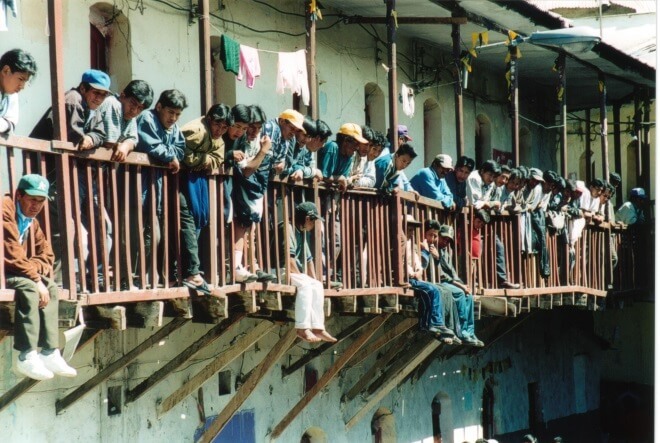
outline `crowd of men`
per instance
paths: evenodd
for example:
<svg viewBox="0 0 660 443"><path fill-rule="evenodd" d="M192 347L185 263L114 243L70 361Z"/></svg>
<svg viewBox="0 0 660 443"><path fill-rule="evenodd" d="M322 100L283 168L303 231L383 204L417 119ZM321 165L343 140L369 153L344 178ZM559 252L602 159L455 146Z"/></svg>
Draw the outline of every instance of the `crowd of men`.
<svg viewBox="0 0 660 443"><path fill-rule="evenodd" d="M582 220L616 220L628 224L644 222L645 190L634 188L630 199L615 215L609 201L621 179L612 173L609 183L597 179L588 184L564 178L554 172L521 166L513 168L488 160L477 168L473 159L462 155L456 162L447 154L438 154L431 163L408 180L403 171L417 156L406 126L397 126L398 146L391 147L385 134L355 123L342 123L333 141L331 127L289 108L269 120L260 106L214 104L204 115L180 126L178 120L188 104L185 94L176 89L162 91L154 104L154 92L147 82L133 79L118 95L111 93L111 78L104 72L92 69L85 71L79 84L64 94L66 139L83 152L104 146L113 150L111 161L124 162L132 151L143 153L178 176L182 263L177 264L184 285L207 295L211 290L200 269L199 233L209 222L208 174L223 167L232 167L232 177L224 188L226 195L223 216L234 232L232 277L239 283L275 281L278 270L262 269L257 262L249 264L243 255L253 227L262 222L266 192L273 176L297 181L314 177L341 191L353 188L372 188L386 194L408 190L438 201L446 210L459 211L470 205L475 211L469 254L476 258L481 254L481 227L489 222L489 211L521 212L524 251L540 255L540 275L549 276L545 233L547 229L563 236L571 249ZM45 238L37 238L45 245L35 253L25 245L29 226L40 232L34 216L23 203L28 196L42 205L52 194L56 178L27 175L19 185L9 212L3 212L5 233L16 227L13 237L5 236L5 263L11 263L10 250L29 268L5 266L7 273L34 283L28 291L8 281L17 291L17 297L31 297L24 313L17 302L17 324L29 317L34 329L24 341L16 340L20 371L34 378L51 378L53 374L72 375L64 360L49 366L47 358L56 348L39 327L38 315L47 315L46 305L56 305L58 297L47 296L53 285L49 278L59 248L51 248ZM452 342L483 346L474 333L473 300L465 283L459 278L450 255L454 237L453 228L430 219L424 227L420 251L411 244L418 221L408 219L410 250L407 255L409 281L419 301L420 328ZM322 218L314 204L300 201L295 208L295 217L280 224L281 238L289 237L286 265L298 290L296 305L296 326L303 341L336 341L324 328L322 276L315 276L307 235ZM4 54L0 60L0 134L12 133L18 121L18 94L37 71L35 60L18 48ZM145 217L145 261L151 260L152 244L156 245L159 274L163 268L164 185L164 168L142 175L142 203L155 201L156 216ZM134 227L113 227L109 214L103 214L104 226L87 219L87 210L81 216L85 254L84 263L89 279L98 277L90 262L101 263L103 254L110 254L112 229L134 229ZM90 184L84 168L79 169L78 183L82 202L90 195L98 212L100 185L94 176ZM54 139L53 111L49 108L30 133L31 138ZM514 289L521 287L508 279L502 242L496 238L498 282L501 288ZM92 229L98 242L105 231L106 247L96 247L97 260L89 260L89 239ZM434 266L440 276L438 285L423 281L424 269ZM130 289L134 283L130 277L121 282L121 289ZM7 246L8 237L17 242L14 249ZM328 272L337 263L325 265Z"/></svg>

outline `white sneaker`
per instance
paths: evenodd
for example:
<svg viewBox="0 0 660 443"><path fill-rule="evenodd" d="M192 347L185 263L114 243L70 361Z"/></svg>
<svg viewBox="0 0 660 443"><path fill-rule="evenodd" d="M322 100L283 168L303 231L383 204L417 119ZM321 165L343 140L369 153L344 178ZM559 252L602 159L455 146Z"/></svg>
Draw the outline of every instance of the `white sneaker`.
<svg viewBox="0 0 660 443"><path fill-rule="evenodd" d="M235 278L236 282L243 283L247 283L256 281L258 277L257 275L251 273L246 269L242 267L240 267L235 269Z"/></svg>
<svg viewBox="0 0 660 443"><path fill-rule="evenodd" d="M61 355L59 349L55 349L50 355L39 354L39 357L43 363L46 368L51 371L56 375L66 377L75 377L77 374L77 370L68 365Z"/></svg>
<svg viewBox="0 0 660 443"><path fill-rule="evenodd" d="M34 350L29 352L24 360L17 359L16 369L20 373L34 380L45 380L54 378L54 373L46 367L40 358L36 350Z"/></svg>

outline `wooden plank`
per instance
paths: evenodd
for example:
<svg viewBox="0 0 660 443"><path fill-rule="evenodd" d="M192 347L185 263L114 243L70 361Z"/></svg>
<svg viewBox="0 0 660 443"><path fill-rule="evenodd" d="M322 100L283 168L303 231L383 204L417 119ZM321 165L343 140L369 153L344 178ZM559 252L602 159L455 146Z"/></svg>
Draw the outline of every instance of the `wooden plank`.
<svg viewBox="0 0 660 443"><path fill-rule="evenodd" d="M202 435L198 441L200 443L208 443L212 441L224 427L269 371L289 349L295 341L297 337L295 328L291 328L275 345L262 361L251 373L243 384L225 407Z"/></svg>
<svg viewBox="0 0 660 443"><path fill-rule="evenodd" d="M98 316L109 321L110 327L113 329L122 330L126 330L127 326L126 313L126 308L123 306L114 306L110 307L104 306L97 306L89 309L96 309Z"/></svg>
<svg viewBox="0 0 660 443"><path fill-rule="evenodd" d="M373 335L390 317L393 314L387 314L373 318L360 336L343 352L341 356L324 374L310 390L308 390L300 400L278 424L273 430L271 434L271 438L277 438L297 416L313 399L318 393L330 383L335 376Z"/></svg>
<svg viewBox="0 0 660 443"><path fill-rule="evenodd" d="M432 353L440 346L440 342L432 339L432 341L424 346L419 353L415 355L402 367L392 374L387 381L380 385L378 389L373 392L369 400L346 424L345 429L349 430L363 418L365 414L371 410L375 406L413 370L427 357Z"/></svg>
<svg viewBox="0 0 660 443"><path fill-rule="evenodd" d="M134 389L127 390L125 403L127 404L136 400L161 381L173 371L179 367L199 351L211 344L225 333L230 331L245 317L244 313L225 319L225 320L212 328L205 334L153 374L139 384Z"/></svg>
<svg viewBox="0 0 660 443"><path fill-rule="evenodd" d="M392 341L418 324L417 318L405 318L405 319L379 337L373 342L363 349L363 352L356 355L350 360L347 366L352 367L359 365L361 363L372 354L380 349Z"/></svg>
<svg viewBox="0 0 660 443"><path fill-rule="evenodd" d="M96 375L63 398L56 401L56 414L60 414L77 401L101 383L106 380L116 372L126 366L141 354L152 346L160 341L171 333L189 322L189 319L176 318L123 356L102 370Z"/></svg>
<svg viewBox="0 0 660 443"><path fill-rule="evenodd" d="M4 393L0 398L0 413L9 405L18 399L23 394L28 391L40 381L36 380L26 377L25 377L16 385ZM97 330L87 338L84 342L80 343L75 352L77 353L83 349L89 344L94 342L95 339L103 330Z"/></svg>
<svg viewBox="0 0 660 443"><path fill-rule="evenodd" d="M410 332L409 333L401 337L391 346L389 350L376 361L360 378L349 390L346 394L342 396L342 402L346 402L352 400L357 395L364 390L368 384L378 372L392 361L393 358L402 352L410 342L415 333Z"/></svg>
<svg viewBox="0 0 660 443"><path fill-rule="evenodd" d="M189 297L189 289L186 287L178 287L174 288L167 288L149 289L134 291L123 291L107 292L96 294L81 294L81 298L83 305L91 306L92 305L129 303L133 302L165 300L179 298L185 298Z"/></svg>
<svg viewBox="0 0 660 443"><path fill-rule="evenodd" d="M266 334L274 329L276 325L266 321L260 321L257 325L240 338L228 349L219 355L210 363L157 406L157 414L159 418L165 414L181 401L193 392L211 377L221 370L242 354L247 348L251 346Z"/></svg>
<svg viewBox="0 0 660 443"><path fill-rule="evenodd" d="M136 303L127 318L128 325L132 327L145 328L159 328L163 326L164 305L164 301L156 301L154 302L142 302Z"/></svg>
<svg viewBox="0 0 660 443"><path fill-rule="evenodd" d="M370 322L374 317L363 317L336 335L337 342L333 343L324 343L317 347L312 349L305 355L289 366L282 368L282 376L283 378L293 373L311 362L312 360L321 355L326 351L337 345L354 333L358 331Z"/></svg>

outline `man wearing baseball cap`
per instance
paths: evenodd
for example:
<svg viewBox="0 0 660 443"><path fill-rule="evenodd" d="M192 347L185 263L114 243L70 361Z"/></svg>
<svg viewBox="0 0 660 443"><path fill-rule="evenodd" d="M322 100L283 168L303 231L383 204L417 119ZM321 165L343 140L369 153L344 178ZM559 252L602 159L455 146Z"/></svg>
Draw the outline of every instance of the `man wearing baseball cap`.
<svg viewBox="0 0 660 443"><path fill-rule="evenodd" d="M15 290L15 305L14 348L20 353L15 367L19 373L36 380L50 379L55 375L75 377L78 373L64 361L58 348L58 294L57 285L47 276L51 273L54 260L53 251L36 217L42 210L48 197L49 183L44 177L34 174L22 176L13 199L8 195L3 197L3 228L4 264L7 288ZM41 352L36 351L40 346Z"/></svg>
<svg viewBox="0 0 660 443"><path fill-rule="evenodd" d="M280 174L284 171L286 164L285 160L288 153L293 152L296 141L296 133L300 132L305 133L304 124L304 116L298 111L292 109L288 109L281 112L277 119L272 119L263 124L261 134L270 138L272 145L272 150L273 160L272 158L273 172L276 174Z"/></svg>
<svg viewBox="0 0 660 443"><path fill-rule="evenodd" d="M398 125L397 136L398 134L398 146L400 146L405 143L414 141L413 140L413 139L409 134L409 133L408 129L406 125Z"/></svg>
<svg viewBox="0 0 660 443"><path fill-rule="evenodd" d="M622 205L616 213L615 217L616 221L629 225L643 224L645 221L644 208L648 202L648 198L644 189L642 188L633 188L630 192L629 200Z"/></svg>
<svg viewBox="0 0 660 443"><path fill-rule="evenodd" d="M445 209L453 210L456 206L453 200L453 196L447 185L445 178L446 174L453 170L453 160L448 154L438 154L429 167L421 169L410 181L411 186L422 196L439 201Z"/></svg>
<svg viewBox="0 0 660 443"><path fill-rule="evenodd" d="M311 202L302 202L295 206L293 221L281 222L279 226L280 244L276 250L281 251L281 256L289 274L290 284L297 287L295 305L295 325L298 337L305 341L313 343L322 341L331 342L338 341L325 330L324 303L324 291L322 283L316 278L314 260L309 247L310 236L307 234L315 228L316 220L325 221L320 215L315 204ZM288 251L284 248L288 242Z"/></svg>
<svg viewBox="0 0 660 443"><path fill-rule="evenodd" d="M353 161L353 157L358 148L362 144L367 145L369 142L363 135L361 126L355 123L344 123L340 128L336 137L336 141L330 141L326 143L322 149L318 151L317 164L326 182L333 184L337 184L340 190L344 191L347 187Z"/></svg>
<svg viewBox="0 0 660 443"><path fill-rule="evenodd" d="M87 150L99 147L105 140L105 131L101 113L96 111L110 93L110 77L105 72L93 69L89 69L83 73L79 86L68 91L65 95L66 123L67 129L66 140L77 146L79 150ZM30 137L48 140L54 140L52 108L50 108L35 126Z"/></svg>

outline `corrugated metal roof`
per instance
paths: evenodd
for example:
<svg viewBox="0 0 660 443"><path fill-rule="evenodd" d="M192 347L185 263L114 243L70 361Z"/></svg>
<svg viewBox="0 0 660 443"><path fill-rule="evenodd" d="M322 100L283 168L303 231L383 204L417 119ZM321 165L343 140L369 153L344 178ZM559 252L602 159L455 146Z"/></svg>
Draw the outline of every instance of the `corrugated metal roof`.
<svg viewBox="0 0 660 443"><path fill-rule="evenodd" d="M526 0L527 2L532 4L545 11L549 11L559 9L583 9L598 8L601 0ZM609 4L618 5L631 9L636 13L655 13L657 10L656 0L602 0L603 5Z"/></svg>

